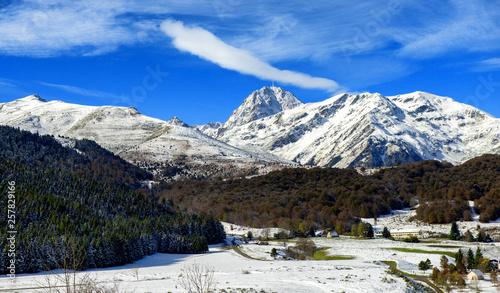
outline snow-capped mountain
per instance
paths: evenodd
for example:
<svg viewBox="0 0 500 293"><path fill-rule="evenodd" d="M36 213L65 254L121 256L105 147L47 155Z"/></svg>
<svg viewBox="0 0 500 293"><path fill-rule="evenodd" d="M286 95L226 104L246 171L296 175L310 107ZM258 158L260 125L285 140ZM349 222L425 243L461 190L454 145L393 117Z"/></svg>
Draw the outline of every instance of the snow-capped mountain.
<svg viewBox="0 0 500 293"><path fill-rule="evenodd" d="M12 126L42 134L49 134L79 139L84 138L94 140L103 147L119 155L130 162L141 163L171 163L182 162L182 164L206 166L210 164L238 164L242 166L275 163L290 163L271 154L250 152L242 150L212 138L189 126L176 117L166 121L142 115L135 108L129 107L104 106L100 107L71 104L58 101L52 101L48 102L35 94L12 102L0 104L0 124Z"/></svg>
<svg viewBox="0 0 500 293"><path fill-rule="evenodd" d="M274 115L283 111L295 108L303 105L304 104L291 93L281 88L272 86L273 87L265 87L250 94L236 110L232 114L223 126L220 122L208 123L200 127L200 130L206 134L212 136L219 136L221 131L223 131L228 128L232 128L240 126L259 119Z"/></svg>
<svg viewBox="0 0 500 293"><path fill-rule="evenodd" d="M270 164L288 164L292 161L305 165L341 167L358 166L372 167L385 166L431 159L445 160L455 164L486 153L500 154L500 120L471 106L459 103L451 99L422 92L387 97L377 93L341 94L321 102L304 104L291 93L276 87L265 87L249 95L224 123L216 122L198 126L189 126L176 117L166 121L142 115L134 108L108 106L98 107L77 105L56 101L48 102L35 95L0 105L0 124L13 126L39 133L66 137L91 139L129 161L140 164L182 164L202 166L204 174L212 172L213 166L221 167L224 174L234 174L234 170L259 168Z"/></svg>
<svg viewBox="0 0 500 293"><path fill-rule="evenodd" d="M385 166L431 159L445 160L455 164L485 153L500 153L500 120L471 106L456 102L450 98L437 96L423 92L387 97L377 94L365 93L356 95L342 94L318 103L293 103L293 107L283 108L281 112L276 112L279 107L271 107L269 112L260 109L258 113L270 113L269 115L255 116L242 115L251 111L253 97L268 94L272 97L271 89L263 88L249 96L238 110L224 124L216 123L199 127L206 134L240 148L250 150L259 149L302 164L337 167L362 166L370 167ZM294 96L282 90L282 96ZM238 119L243 116L253 119Z"/></svg>
<svg viewBox="0 0 500 293"><path fill-rule="evenodd" d="M263 118L276 114L283 111L295 108L304 104L292 94L278 87L272 87L265 87L252 93L243 101L242 105L235 110L229 118L226 124L228 127L235 126L239 126Z"/></svg>

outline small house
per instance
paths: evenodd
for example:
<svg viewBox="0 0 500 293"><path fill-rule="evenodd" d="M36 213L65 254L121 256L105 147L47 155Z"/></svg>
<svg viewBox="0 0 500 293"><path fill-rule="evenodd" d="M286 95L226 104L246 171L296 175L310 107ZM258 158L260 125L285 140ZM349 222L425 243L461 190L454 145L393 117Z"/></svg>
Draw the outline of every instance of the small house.
<svg viewBox="0 0 500 293"><path fill-rule="evenodd" d="M327 238L338 237L339 237L339 234L335 231L330 231L329 233L328 231Z"/></svg>
<svg viewBox="0 0 500 293"><path fill-rule="evenodd" d="M476 269L474 269L467 275L467 279L470 280L482 280L484 279L484 275L480 270Z"/></svg>
<svg viewBox="0 0 500 293"><path fill-rule="evenodd" d="M391 236L395 239L403 239L412 237L416 237L420 239L423 238L422 234L420 230L400 230L398 231L391 231Z"/></svg>

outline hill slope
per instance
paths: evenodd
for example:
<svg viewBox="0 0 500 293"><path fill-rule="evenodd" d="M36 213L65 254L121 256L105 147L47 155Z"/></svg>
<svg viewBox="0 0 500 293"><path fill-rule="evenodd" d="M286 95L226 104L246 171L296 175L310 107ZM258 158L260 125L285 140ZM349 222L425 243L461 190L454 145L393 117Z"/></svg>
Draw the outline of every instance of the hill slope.
<svg viewBox="0 0 500 293"><path fill-rule="evenodd" d="M110 106L94 107L69 104L58 101L47 102L37 96L31 96L8 103L0 104L0 123L32 131L68 137L90 139L125 159L149 170L165 180L188 178L198 179L263 174L274 168L281 168L294 162L304 165L337 167L344 168L351 166L378 167L435 159L456 164L486 153L500 154L500 120L474 107L456 102L451 99L422 92L387 97L377 93L341 94L321 102L304 104L291 93L276 87L264 87L248 96L225 123L210 123L200 126L190 127L175 117L167 122L139 114L136 109Z"/></svg>
<svg viewBox="0 0 500 293"><path fill-rule="evenodd" d="M500 218L500 155L484 155L457 166L432 160L407 164L396 167L380 169L374 175L364 175L352 168L347 169L327 168L291 168L273 172L266 175L247 179L237 179L222 181L175 182L168 184L161 184L157 187L159 196L172 199L175 205L182 209L209 212L221 220L254 227L277 227L297 230L305 234L311 225L318 227L336 227L337 232L342 233L350 231L352 224L357 223L359 217L368 218L386 214L393 210L419 205L417 211L417 219L433 223L448 223L452 221L471 220L473 216L467 201L473 201L481 221L486 222Z"/></svg>
<svg viewBox="0 0 500 293"><path fill-rule="evenodd" d="M175 213L167 200L160 204L155 197L143 195L127 187L134 183L121 182L136 179L134 175L143 175L147 173L111 155L111 160L107 160L107 151L88 141L76 142L80 152L62 146L53 138L1 126L0 130L2 141L0 145L0 188L5 191L14 186L15 214L14 227L0 226L0 272L7 272L7 229L16 231L16 273L31 272L58 267L67 259L63 256L74 248L78 254L71 256L78 264L77 269L112 266L130 262L157 251L164 252L202 252L207 250L207 244L221 242L225 237L222 225L211 217ZM12 201L2 200L0 204L0 215L6 219L11 209Z"/></svg>
<svg viewBox="0 0 500 293"><path fill-rule="evenodd" d="M210 172L210 166L217 166L227 173L237 173L247 168L260 169L265 168L269 164L286 164L291 163L274 155L261 152L250 152L239 149L205 135L176 118L166 121L145 116L141 114L134 108L129 108L109 106L97 107L72 104L56 101L47 102L35 94L12 102L0 104L0 125L7 125L42 134L48 134L79 139L87 139L95 141L101 146L127 160L147 167L161 177L163 168L174 165L184 170L183 175L197 177L218 176L217 172Z"/></svg>

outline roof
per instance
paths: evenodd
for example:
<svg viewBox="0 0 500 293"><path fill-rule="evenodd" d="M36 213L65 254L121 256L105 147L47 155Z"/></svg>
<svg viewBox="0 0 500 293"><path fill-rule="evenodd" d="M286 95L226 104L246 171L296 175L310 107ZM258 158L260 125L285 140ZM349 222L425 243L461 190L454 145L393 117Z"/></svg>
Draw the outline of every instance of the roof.
<svg viewBox="0 0 500 293"><path fill-rule="evenodd" d="M391 235L393 233L419 233L420 231L421 230L413 229L404 229L406 230L402 230L390 231Z"/></svg>
<svg viewBox="0 0 500 293"><path fill-rule="evenodd" d="M474 269L468 274L473 273L477 275L480 276L484 275L481 271L477 269Z"/></svg>

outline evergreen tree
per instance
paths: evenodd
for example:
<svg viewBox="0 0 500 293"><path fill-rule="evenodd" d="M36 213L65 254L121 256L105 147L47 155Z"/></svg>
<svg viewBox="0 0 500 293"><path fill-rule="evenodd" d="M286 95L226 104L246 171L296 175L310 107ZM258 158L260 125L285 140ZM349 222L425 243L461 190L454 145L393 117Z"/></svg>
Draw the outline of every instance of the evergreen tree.
<svg viewBox="0 0 500 293"><path fill-rule="evenodd" d="M372 238L374 237L374 233L372 225L368 223L366 229L367 230L366 235L367 238Z"/></svg>
<svg viewBox="0 0 500 293"><path fill-rule="evenodd" d="M467 254L467 268L468 270L472 270L474 268L475 264L474 258L475 259L473 251L469 247Z"/></svg>
<svg viewBox="0 0 500 293"><path fill-rule="evenodd" d="M455 261L458 265L458 263L462 263L463 259L463 254L460 248L455 255Z"/></svg>
<svg viewBox="0 0 500 293"><path fill-rule="evenodd" d="M458 226L454 220L451 225L451 227L449 237L450 240L460 240L460 232Z"/></svg>
<svg viewBox="0 0 500 293"><path fill-rule="evenodd" d="M483 257L482 253L479 247L477 247L477 248L474 259L474 268L478 268L477 267L480 263L480 262Z"/></svg>
<svg viewBox="0 0 500 293"><path fill-rule="evenodd" d="M472 234L472 232L471 234L469 230L467 233L468 234L467 237L467 242L474 242L475 239L474 238Z"/></svg>
<svg viewBox="0 0 500 293"><path fill-rule="evenodd" d="M316 236L315 234L316 232L314 226L310 225L312 226L309 227L308 236L312 237Z"/></svg>
<svg viewBox="0 0 500 293"><path fill-rule="evenodd" d="M426 259L426 261L420 261L419 265L418 263L418 268L423 271L425 271L433 267L432 266L430 259Z"/></svg>
<svg viewBox="0 0 500 293"><path fill-rule="evenodd" d="M386 227L384 227L382 232L382 236L385 238L390 238L391 236L391 234L388 228Z"/></svg>
<svg viewBox="0 0 500 293"><path fill-rule="evenodd" d="M479 231L477 235L477 241L480 242L486 242L486 236L484 231Z"/></svg>

